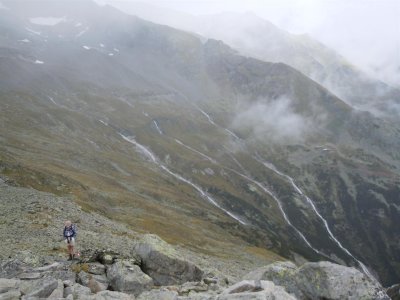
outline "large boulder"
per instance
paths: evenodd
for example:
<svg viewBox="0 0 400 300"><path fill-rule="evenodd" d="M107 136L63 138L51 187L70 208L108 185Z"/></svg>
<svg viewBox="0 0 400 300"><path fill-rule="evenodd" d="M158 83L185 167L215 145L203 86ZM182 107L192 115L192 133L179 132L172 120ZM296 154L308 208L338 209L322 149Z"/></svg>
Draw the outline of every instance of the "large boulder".
<svg viewBox="0 0 400 300"><path fill-rule="evenodd" d="M45 298L49 297L52 293L58 286L58 281L55 279L48 278L44 278L44 279L37 280L21 281L19 288L22 293L23 294L28 298L30 297Z"/></svg>
<svg viewBox="0 0 400 300"><path fill-rule="evenodd" d="M171 246L155 235L148 234L143 236L143 238L135 244L134 249L136 253L140 256L142 263L142 268L145 273L152 277L156 285L173 285L180 284L191 281L201 281L204 272L191 262L182 259L176 251Z"/></svg>
<svg viewBox="0 0 400 300"><path fill-rule="evenodd" d="M307 263L300 267L296 273L295 277L296 283L298 287L308 299L327 299L331 300L358 299L391 299L383 291L378 282L372 280L355 268L348 267L328 262L319 262L315 263Z"/></svg>
<svg viewBox="0 0 400 300"><path fill-rule="evenodd" d="M135 265L133 261L127 260L118 260L107 270L107 277L113 290L123 292L130 293L138 295L145 290L151 288L154 284L152 278L147 275L143 273L139 266Z"/></svg>

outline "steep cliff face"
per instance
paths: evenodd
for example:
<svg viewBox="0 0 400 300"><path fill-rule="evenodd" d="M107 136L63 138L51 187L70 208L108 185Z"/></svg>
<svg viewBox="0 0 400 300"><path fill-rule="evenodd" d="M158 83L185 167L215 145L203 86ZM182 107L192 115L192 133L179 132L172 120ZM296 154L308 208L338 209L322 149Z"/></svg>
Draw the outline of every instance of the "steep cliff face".
<svg viewBox="0 0 400 300"><path fill-rule="evenodd" d="M68 4L62 1L43 2L47 10L22 9L20 1L3 2L9 9L2 9L0 46L1 56L0 166L1 173L19 184L63 195L72 194L84 210L93 210L139 230L157 233L169 242L181 243L204 252L223 255L226 245L245 243L248 251L271 255L268 249L287 257L303 256L312 260L327 259L361 268L369 267L386 284L398 281L398 249L399 231L395 225L399 216L398 189L400 167L398 153L400 129L395 124L355 110L324 88L291 67L241 56L221 42L201 39L190 34L125 15L109 7L100 7L85 1L78 13L67 9Z"/></svg>

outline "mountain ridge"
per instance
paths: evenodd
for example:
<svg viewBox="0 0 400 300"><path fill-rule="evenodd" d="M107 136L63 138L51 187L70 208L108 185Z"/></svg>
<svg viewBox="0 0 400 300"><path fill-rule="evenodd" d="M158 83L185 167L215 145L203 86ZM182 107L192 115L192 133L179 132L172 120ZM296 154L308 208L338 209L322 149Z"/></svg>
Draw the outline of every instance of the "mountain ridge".
<svg viewBox="0 0 400 300"><path fill-rule="evenodd" d="M32 25L29 32L23 23L13 29L22 35L1 36L3 53L0 67L3 74L0 85L7 88L1 95L2 104L1 159L2 173L23 185L61 193L72 193L82 208L96 211L132 227L159 234L168 241L213 251L207 244L228 237L264 249L272 250L286 257L304 256L308 259L320 259L321 255L308 246L306 240L331 260L350 265L359 265L329 237L323 221L312 208L310 202L291 184L290 177L303 194L309 195L337 238L361 261L367 261L385 282L396 281L396 230L390 231L398 216L398 204L396 198L399 164L396 155L397 127L389 122L355 110L321 86L294 69L283 64L274 64L240 56L237 52L221 42L212 40L205 41L188 33L133 18L113 10L107 20L107 7L102 7L102 20L90 18L96 11L87 12L89 19L68 18L66 24L51 26ZM286 124L302 125L310 120L312 130L296 140L294 135L272 142L266 134L273 129L279 134ZM262 123L262 131L257 127L271 108L280 115L275 124ZM374 139L386 142L385 147L378 145L368 146ZM89 29L83 33L77 24L86 22ZM373 241L378 236L383 248L376 248ZM381 134L385 129L382 124L391 130L387 137ZM237 216L250 226L244 226L231 215ZM111 22L117 22L114 28L105 29ZM246 119L246 113L251 115L253 123ZM368 177L375 173L385 177ZM30 32L40 29L40 35ZM260 109L261 116L252 113ZM224 251L215 246L214 252ZM19 42L25 38L33 42Z"/></svg>

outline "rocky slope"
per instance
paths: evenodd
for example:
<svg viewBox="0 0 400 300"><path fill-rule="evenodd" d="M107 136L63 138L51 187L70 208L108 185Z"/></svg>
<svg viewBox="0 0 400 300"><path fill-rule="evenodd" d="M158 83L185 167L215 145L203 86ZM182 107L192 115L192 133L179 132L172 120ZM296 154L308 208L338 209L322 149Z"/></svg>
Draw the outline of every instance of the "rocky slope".
<svg viewBox="0 0 400 300"><path fill-rule="evenodd" d="M254 255L248 255L238 258L239 253L227 259L196 254L186 249L168 244L155 235L140 235L131 231L124 226L94 213L86 213L69 198L63 198L30 189L10 186L2 181L0 185L2 221L1 234L4 238L0 262L0 299L94 299L146 299L150 300L169 299L219 299L389 299L379 284L354 268L345 267L326 262L314 263L307 263L299 268L291 262L274 263L261 268L256 268L269 263ZM65 245L61 246L59 240L63 222L68 217L79 226L78 247L82 255L72 261L66 261Z"/></svg>
<svg viewBox="0 0 400 300"><path fill-rule="evenodd" d="M293 259L329 260L359 268L378 277L386 285L399 282L399 229L397 223L400 212L398 199L400 162L398 154L400 130L395 124L356 110L310 79L287 65L270 63L243 56L221 42L201 39L193 35L126 15L109 7L99 7L89 1L79 1L79 9L71 9L69 1L1 1L7 9L1 8L0 76L0 172L19 185L74 198L84 212L93 211L123 224L130 230L156 233L169 243L184 245L196 252L228 259L254 254L269 261L276 260L278 255Z"/></svg>

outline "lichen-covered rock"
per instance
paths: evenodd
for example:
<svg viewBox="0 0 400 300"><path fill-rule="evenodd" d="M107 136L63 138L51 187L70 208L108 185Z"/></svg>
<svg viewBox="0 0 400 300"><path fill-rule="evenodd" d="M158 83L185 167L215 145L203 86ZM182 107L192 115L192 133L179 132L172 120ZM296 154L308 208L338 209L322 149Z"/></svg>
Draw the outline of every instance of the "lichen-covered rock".
<svg viewBox="0 0 400 300"><path fill-rule="evenodd" d="M356 300L363 299L390 299L383 291L378 282L370 280L366 275L354 268L347 267L328 262L319 262L317 263L307 263L300 267L296 273L295 278L297 286L304 294L309 299L322 299L339 300L352 299Z"/></svg>
<svg viewBox="0 0 400 300"><path fill-rule="evenodd" d="M36 280L22 281L21 282L19 287L22 293L28 297L46 298L50 296L52 292L56 289L58 285L58 281L54 279L49 278L45 278L45 279Z"/></svg>
<svg viewBox="0 0 400 300"><path fill-rule="evenodd" d="M106 268L103 264L99 263L88 263L88 273L98 275L102 275L106 273Z"/></svg>
<svg viewBox="0 0 400 300"><path fill-rule="evenodd" d="M130 293L138 295L145 290L151 288L154 284L152 278L147 275L143 273L141 269L131 261L127 260L118 260L108 269L107 273L107 277L113 290L123 292Z"/></svg>
<svg viewBox="0 0 400 300"><path fill-rule="evenodd" d="M26 265L18 259L7 259L9 260L2 261L0 264L0 277L3 278L11 278L16 276L22 272L26 269Z"/></svg>
<svg viewBox="0 0 400 300"><path fill-rule="evenodd" d="M281 262L276 262L259 268L245 275L243 279L248 280L263 280L272 281L276 285L283 286L288 293L293 294L300 299L304 299L305 297L299 288L298 288L294 277L297 271L297 268L295 264L289 261L285 261Z"/></svg>
<svg viewBox="0 0 400 300"><path fill-rule="evenodd" d="M142 261L142 268L145 273L152 277L156 285L168 285L181 284L190 281L199 281L202 279L203 271L199 269L196 265L186 260L182 260L172 247L157 236L156 235L146 234L140 241L135 244L134 248L135 252L139 255Z"/></svg>

